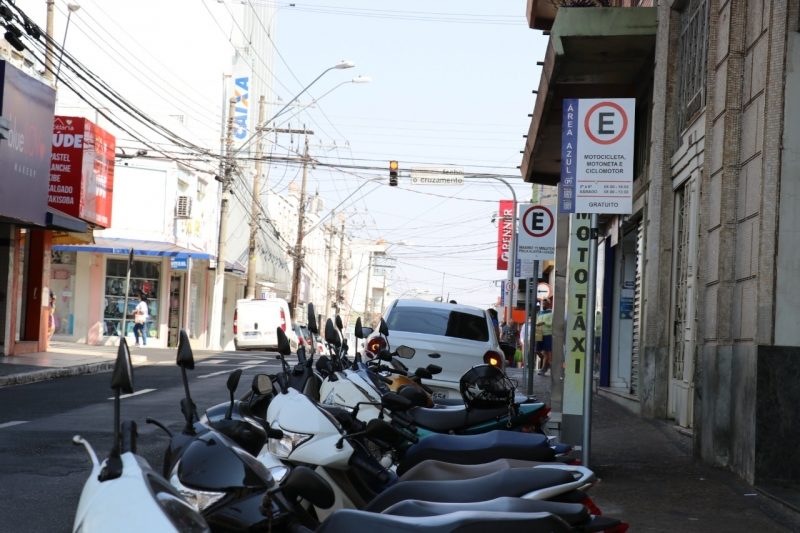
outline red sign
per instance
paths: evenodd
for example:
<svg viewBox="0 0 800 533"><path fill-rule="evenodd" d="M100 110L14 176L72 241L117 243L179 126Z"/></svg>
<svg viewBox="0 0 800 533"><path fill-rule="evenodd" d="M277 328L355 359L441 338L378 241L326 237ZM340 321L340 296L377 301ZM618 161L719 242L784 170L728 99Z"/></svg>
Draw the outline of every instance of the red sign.
<svg viewBox="0 0 800 533"><path fill-rule="evenodd" d="M50 207L100 227L107 228L111 225L114 166L115 160L115 137L103 129L82 117L57 116L54 118L48 202Z"/></svg>
<svg viewBox="0 0 800 533"><path fill-rule="evenodd" d="M499 204L498 229L497 266L497 270L507 270L512 236L515 229L515 225L514 200L501 200Z"/></svg>

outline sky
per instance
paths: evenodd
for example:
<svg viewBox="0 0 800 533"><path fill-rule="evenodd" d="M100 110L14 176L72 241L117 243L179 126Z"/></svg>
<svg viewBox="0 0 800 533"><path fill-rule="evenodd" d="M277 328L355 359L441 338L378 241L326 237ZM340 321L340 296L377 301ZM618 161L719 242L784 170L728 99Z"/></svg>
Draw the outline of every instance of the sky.
<svg viewBox="0 0 800 533"><path fill-rule="evenodd" d="M325 69L344 59L354 61L356 68L330 71L298 99L297 113L285 126L313 128L310 156L339 168L317 166L309 176L309 193L320 192L327 208L346 213L348 234L354 238L386 241L393 264L390 287L395 295L433 295L484 307L496 302L505 273L496 269L497 226L492 222L499 200L511 197L507 186L495 180L466 180L463 186L411 185L407 174L413 167L458 167L469 173L490 173L505 176L522 201L530 196L530 185L522 183L518 169L535 97L546 38L526 25L524 0L486 2L473 0L437 1L314 0L293 2L190 0L119 2L81 0L81 9L72 14L65 48L145 112L159 118L172 114L184 114L187 135L208 148L218 147L221 115L221 78L229 70L236 28L230 13L266 2L276 7L273 100L288 102ZM300 174L298 164L273 163L269 170L270 187L281 192ZM17 0L17 5L44 27L45 0ZM301 140L285 134L273 148L273 155L293 155ZM67 1L56 0L55 39L64 38ZM400 187L388 187L388 160L399 161ZM75 104L77 98L62 90L58 100L62 108ZM371 77L371 84L343 83L359 75Z"/></svg>

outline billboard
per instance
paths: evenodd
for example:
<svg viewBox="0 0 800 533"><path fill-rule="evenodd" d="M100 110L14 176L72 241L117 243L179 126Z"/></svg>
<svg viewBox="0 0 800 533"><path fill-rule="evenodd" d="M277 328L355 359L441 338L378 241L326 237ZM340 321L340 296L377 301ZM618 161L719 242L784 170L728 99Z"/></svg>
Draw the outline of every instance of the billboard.
<svg viewBox="0 0 800 533"><path fill-rule="evenodd" d="M5 61L0 61L0 106L7 131L2 132L5 138L0 141L0 217L12 219L40 226L46 226L48 181L51 149L51 135L55 102L55 92L52 88L30 76Z"/></svg>
<svg viewBox="0 0 800 533"><path fill-rule="evenodd" d="M515 229L515 225L514 200L502 200L499 202L498 227L497 264L497 270L508 270L508 265L512 236Z"/></svg>
<svg viewBox="0 0 800 533"><path fill-rule="evenodd" d="M108 228L111 224L115 154L115 137L103 129L83 117L55 116L52 128L52 150L50 170L48 202L51 207L69 215L103 228Z"/></svg>

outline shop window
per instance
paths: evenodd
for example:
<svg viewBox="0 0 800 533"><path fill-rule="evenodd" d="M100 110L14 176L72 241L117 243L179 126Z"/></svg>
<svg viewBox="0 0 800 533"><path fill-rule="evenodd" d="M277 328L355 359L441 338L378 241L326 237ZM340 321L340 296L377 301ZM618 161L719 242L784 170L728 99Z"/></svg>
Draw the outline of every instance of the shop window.
<svg viewBox="0 0 800 533"><path fill-rule="evenodd" d="M55 303L54 322L55 328L54 335L73 335L74 329L74 295L76 275L76 253L65 251L51 251L50 291L55 297Z"/></svg>
<svg viewBox="0 0 800 533"><path fill-rule="evenodd" d="M158 338L159 317L158 300L161 262L139 261L134 260L132 264L127 308L126 335L132 335L134 322L132 313L139 301L139 295L140 291L144 293L148 299L149 318L147 325L147 335L151 338ZM120 334L122 325L123 311L125 307L125 290L127 270L127 259L108 259L106 267L104 323L104 336L116 336Z"/></svg>

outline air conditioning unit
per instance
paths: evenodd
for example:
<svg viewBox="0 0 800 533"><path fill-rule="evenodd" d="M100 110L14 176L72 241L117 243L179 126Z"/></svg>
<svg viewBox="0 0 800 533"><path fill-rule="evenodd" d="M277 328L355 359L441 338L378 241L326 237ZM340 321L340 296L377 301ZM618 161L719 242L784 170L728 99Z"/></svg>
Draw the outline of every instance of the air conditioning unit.
<svg viewBox="0 0 800 533"><path fill-rule="evenodd" d="M181 218L183 219L191 217L192 209L192 197L188 196L178 196L175 208L175 218Z"/></svg>

